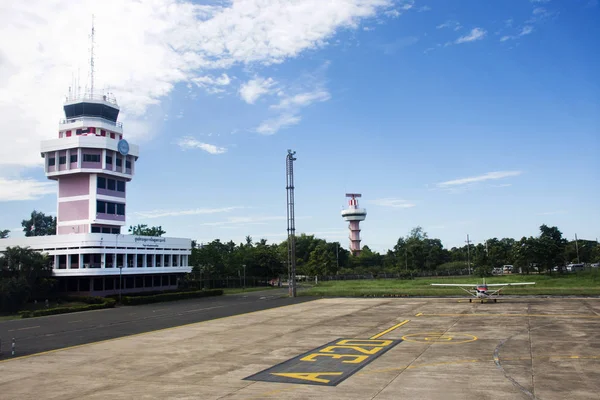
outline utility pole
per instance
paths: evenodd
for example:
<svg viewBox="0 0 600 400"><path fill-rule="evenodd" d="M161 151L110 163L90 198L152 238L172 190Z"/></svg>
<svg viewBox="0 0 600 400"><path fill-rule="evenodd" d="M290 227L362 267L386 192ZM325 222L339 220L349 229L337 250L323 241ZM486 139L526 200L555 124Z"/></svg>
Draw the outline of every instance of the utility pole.
<svg viewBox="0 0 600 400"><path fill-rule="evenodd" d="M576 232L575 234L575 240L577 256L577 262L579 265L580 261L578 245L578 240Z"/></svg>
<svg viewBox="0 0 600 400"><path fill-rule="evenodd" d="M340 243L336 242L336 274L338 270L339 272L339 244Z"/></svg>
<svg viewBox="0 0 600 400"><path fill-rule="evenodd" d="M295 227L294 194L293 162L297 159L294 156L296 152L288 149L288 153L286 157L286 179L287 201L287 221L288 243L288 257L289 297L296 297L296 269L295 240Z"/></svg>
<svg viewBox="0 0 600 400"><path fill-rule="evenodd" d="M467 247L467 257L468 267L469 275L471 275L470 258L470 243L469 236L467 233L467 241L466 239Z"/></svg>
<svg viewBox="0 0 600 400"><path fill-rule="evenodd" d="M405 246L405 268L407 272L408 270L407 254L407 249Z"/></svg>

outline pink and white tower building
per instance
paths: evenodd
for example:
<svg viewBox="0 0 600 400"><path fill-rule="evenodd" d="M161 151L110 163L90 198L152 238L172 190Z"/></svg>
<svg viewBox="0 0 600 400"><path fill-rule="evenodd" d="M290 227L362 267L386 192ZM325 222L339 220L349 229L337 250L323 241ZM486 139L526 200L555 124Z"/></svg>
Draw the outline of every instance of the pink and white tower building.
<svg viewBox="0 0 600 400"><path fill-rule="evenodd" d="M45 161L45 171L47 178L58 181L57 234L86 233L102 233L119 234L126 221L126 185L132 179L139 154L138 146L128 143L123 137L123 126L117 119L120 110L114 98L106 95L87 95L80 98L68 98L64 106L66 119L60 120L58 138L41 142L41 154Z"/></svg>
<svg viewBox="0 0 600 400"><path fill-rule="evenodd" d="M81 96L69 97L64 105L65 119L59 122L58 138L42 141L41 149L46 177L58 182L57 221L57 234L49 236L14 237L0 240L0 254L8 247L27 247L47 254L53 262L53 276L58 279L58 290L62 292L101 296L119 293L170 290L178 287L178 282L185 273L192 272L188 262L192 244L191 239L185 238L140 236L127 234L120 230L126 223L127 206L126 201L127 185L133 178L139 154L138 146L128 143L123 137L123 126L117 119L120 109L113 97L106 95L97 96L87 93Z"/></svg>
<svg viewBox="0 0 600 400"><path fill-rule="evenodd" d="M361 194L351 193L347 193L345 196L350 198L349 203L349 208L342 210L341 214L344 219L349 222L350 237L349 235L350 243L350 249L353 255L357 256L360 255L361 249L360 229L359 222L366 220L367 211L363 208L359 208L357 198L361 197Z"/></svg>

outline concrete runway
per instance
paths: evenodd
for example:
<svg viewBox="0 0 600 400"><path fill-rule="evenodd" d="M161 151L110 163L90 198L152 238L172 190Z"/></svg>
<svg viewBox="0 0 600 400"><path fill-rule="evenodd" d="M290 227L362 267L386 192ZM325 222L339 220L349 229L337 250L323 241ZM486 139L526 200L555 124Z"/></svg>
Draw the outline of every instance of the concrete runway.
<svg viewBox="0 0 600 400"><path fill-rule="evenodd" d="M310 298L300 297L293 299L287 297L287 289L274 289L238 294L135 306L126 306L115 308L26 319L9 320L0 322L0 360L11 358L11 340L15 337L16 345L16 355L20 356L67 347L177 326L282 306L311 300Z"/></svg>
<svg viewBox="0 0 600 400"><path fill-rule="evenodd" d="M506 299L496 303L470 303L455 299L353 299L331 298L311 301L45 353L0 362L0 392L2 398L13 399L281 399L444 399L600 399L600 299ZM269 379L280 380L272 383L259 378L265 370L274 371ZM327 386L343 374L349 374L337 384ZM378 345L389 347L378 353Z"/></svg>

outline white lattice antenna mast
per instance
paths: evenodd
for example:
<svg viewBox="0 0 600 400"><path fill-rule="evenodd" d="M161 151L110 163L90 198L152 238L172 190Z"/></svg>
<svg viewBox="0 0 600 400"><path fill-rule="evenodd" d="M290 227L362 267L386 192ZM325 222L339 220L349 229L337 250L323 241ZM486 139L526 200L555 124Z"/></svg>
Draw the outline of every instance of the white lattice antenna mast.
<svg viewBox="0 0 600 400"><path fill-rule="evenodd" d="M90 87L90 93L91 97L93 97L94 91L94 38L95 34L94 19L94 14L92 17L92 27L90 39L91 39L90 64L90 76L91 80Z"/></svg>

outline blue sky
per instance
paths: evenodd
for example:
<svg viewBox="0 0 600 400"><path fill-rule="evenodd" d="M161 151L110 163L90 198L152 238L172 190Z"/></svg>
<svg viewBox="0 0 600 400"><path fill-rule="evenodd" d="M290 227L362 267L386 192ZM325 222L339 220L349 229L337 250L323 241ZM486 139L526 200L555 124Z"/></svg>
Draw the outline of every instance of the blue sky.
<svg viewBox="0 0 600 400"><path fill-rule="evenodd" d="M348 245L346 224L339 215L347 192L363 193L359 203L369 211L362 228L363 244L383 252L418 224L448 247L463 245L467 234L476 243L492 237L536 236L540 224L557 225L568 238L599 238L600 151L599 2L586 0L417 1L356 0L353 7L324 9L316 4L315 13L290 8L287 13L271 12L270 2L264 2L256 24L280 27L266 39L255 34L234 36L244 23L232 22L242 7L253 3L210 2L216 7L194 21L176 21L172 15L147 16L172 24L164 41L169 48L187 47L173 58L155 54L158 47L142 50L155 32L143 32L146 42L112 43L105 32L112 15L97 11L98 79L111 87L122 107L125 136L142 147L135 178L128 186L128 224L162 225L168 236L190 237L204 243L217 238L242 242L246 235L279 243L286 235L285 157L288 149L296 150L296 230ZM47 95L48 104L33 133L23 133L32 161L9 160L22 144L8 144L0 178L0 229L14 229L35 208L49 213L56 210L55 185L47 185L38 158L39 139L54 137L61 114L61 97ZM140 53L151 67L114 62L106 47L123 45L123 54ZM9 51L3 56L15 76L28 71L25 62L41 55L15 57ZM226 27L212 41L204 40L222 15L227 15ZM71 82L73 65L68 70L52 69L59 82ZM82 21L79 47L85 56L88 21ZM43 44L68 54L58 36ZM132 22L128 28L134 37L149 24ZM6 95L16 82L0 81ZM203 44L196 46L181 44L190 38ZM21 96L21 107L27 107L26 96ZM198 4L179 4L197 10ZM197 62L193 56L212 56ZM214 52L221 45L229 51ZM67 91L57 86L58 95Z"/></svg>

